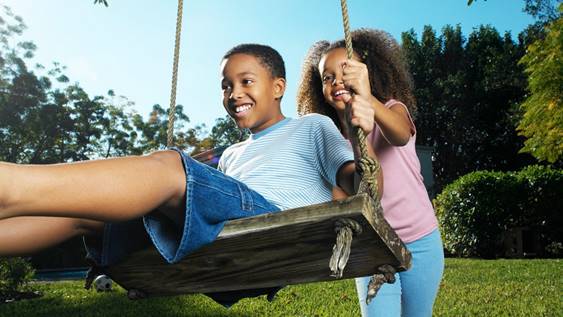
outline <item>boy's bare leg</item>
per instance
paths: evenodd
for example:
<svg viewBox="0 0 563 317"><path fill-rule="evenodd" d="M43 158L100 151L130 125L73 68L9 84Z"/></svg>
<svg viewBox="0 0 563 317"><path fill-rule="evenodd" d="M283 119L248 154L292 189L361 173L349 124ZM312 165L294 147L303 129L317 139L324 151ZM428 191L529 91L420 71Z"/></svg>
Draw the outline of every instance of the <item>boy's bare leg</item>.
<svg viewBox="0 0 563 317"><path fill-rule="evenodd" d="M23 216L48 216L81 218L109 222L123 221L139 217L159 207L165 212L183 211L183 198L185 190L185 174L179 154L173 151L161 151L145 156L118 158L65 164L43 165L20 165L0 163L0 219Z"/></svg>
<svg viewBox="0 0 563 317"><path fill-rule="evenodd" d="M18 256L29 255L36 252L56 245L72 237L82 235L93 235L102 233L104 223L98 221L75 218L55 217L16 217L7 219L0 220L0 257L5 256Z"/></svg>

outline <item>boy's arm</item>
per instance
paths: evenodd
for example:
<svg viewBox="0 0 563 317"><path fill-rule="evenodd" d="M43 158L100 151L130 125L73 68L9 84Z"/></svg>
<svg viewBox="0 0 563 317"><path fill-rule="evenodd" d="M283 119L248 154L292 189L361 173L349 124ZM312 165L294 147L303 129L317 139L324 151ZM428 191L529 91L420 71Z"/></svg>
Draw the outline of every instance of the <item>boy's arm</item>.
<svg viewBox="0 0 563 317"><path fill-rule="evenodd" d="M359 161L360 155L359 147L353 141L354 154L355 162L348 162L342 165L338 171L337 176L337 182L338 186L342 188L348 195L352 195L356 194L360 183L361 177L356 171L356 165ZM378 198L383 194L383 176L382 171L380 168L377 176L378 186ZM368 141L367 144L368 155L373 158L377 159L372 146Z"/></svg>

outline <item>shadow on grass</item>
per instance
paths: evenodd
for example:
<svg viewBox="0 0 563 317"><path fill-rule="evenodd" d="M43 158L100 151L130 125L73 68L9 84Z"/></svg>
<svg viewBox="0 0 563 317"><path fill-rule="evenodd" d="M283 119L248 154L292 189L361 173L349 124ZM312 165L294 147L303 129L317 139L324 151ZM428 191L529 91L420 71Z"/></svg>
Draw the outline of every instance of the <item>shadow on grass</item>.
<svg viewBox="0 0 563 317"><path fill-rule="evenodd" d="M76 316L117 316L121 317L136 316L183 316L187 317L194 316L223 316L228 317L249 316L249 313L242 314L226 308L201 295L195 295L145 299L132 301L128 299L124 293L105 293L92 295L87 293L69 295L59 294L47 294L43 297L30 300L26 300L0 305L0 316L51 316L55 317Z"/></svg>

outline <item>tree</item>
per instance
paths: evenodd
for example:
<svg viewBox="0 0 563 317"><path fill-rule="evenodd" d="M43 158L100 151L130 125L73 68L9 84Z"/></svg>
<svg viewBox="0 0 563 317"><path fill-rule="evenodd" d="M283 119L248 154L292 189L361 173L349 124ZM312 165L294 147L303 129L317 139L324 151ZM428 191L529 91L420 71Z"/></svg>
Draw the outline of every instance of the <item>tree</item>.
<svg viewBox="0 0 563 317"><path fill-rule="evenodd" d="M215 124L212 129L209 137L212 142L212 147L216 148L229 146L245 139L249 136L249 131L246 129L242 130L237 126L235 122L231 117L227 115L225 117L216 119Z"/></svg>
<svg viewBox="0 0 563 317"><path fill-rule="evenodd" d="M433 147L433 163L437 193L445 185L469 172L485 169L508 170L517 169L530 162L530 157L517 154L524 141L514 130L515 117L513 108L524 99L525 78L522 68L517 63L525 51L521 45L512 41L510 34L501 35L491 26L483 26L475 30L465 40L459 26L454 27L448 26L444 27L439 37L430 26L425 26L420 41L413 30L403 33L402 38L403 48L415 82L415 92L418 108L417 120L417 143Z"/></svg>
<svg viewBox="0 0 563 317"><path fill-rule="evenodd" d="M556 20L559 16L557 7L561 5L562 0L525 0L525 7L523 11L529 14L540 22L544 24L550 23L552 21Z"/></svg>
<svg viewBox="0 0 563 317"><path fill-rule="evenodd" d="M563 38L563 4L559 6L560 17L548 26L545 38L538 40L529 46L526 54L519 62L526 67L525 71L528 76L528 89L530 93L522 105L523 116L517 128L521 135L527 137L521 152L528 152L538 159L553 163L563 158Z"/></svg>
<svg viewBox="0 0 563 317"><path fill-rule="evenodd" d="M107 0L94 0L94 4L102 4L106 6L107 7L108 7L108 3Z"/></svg>

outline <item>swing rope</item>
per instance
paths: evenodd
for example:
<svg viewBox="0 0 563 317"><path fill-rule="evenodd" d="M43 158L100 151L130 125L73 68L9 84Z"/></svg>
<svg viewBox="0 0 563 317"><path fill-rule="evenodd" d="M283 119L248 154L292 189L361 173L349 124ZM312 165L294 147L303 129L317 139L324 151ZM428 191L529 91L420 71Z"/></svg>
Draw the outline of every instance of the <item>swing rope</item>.
<svg viewBox="0 0 563 317"><path fill-rule="evenodd" d="M358 194L366 193L371 197L375 212L382 214L383 212L378 195L378 186L377 175L380 170L380 164L376 159L369 157L367 147L367 137L359 127L355 127L353 137L355 137L360 150L360 159L357 165L357 171L361 178ZM362 232L357 230L358 225L355 221L348 219L343 219L336 225L337 241L333 248L333 254L329 263L333 276L341 277L349 256L350 255L352 239L354 234L358 235ZM368 305L376 295L383 283L392 283L396 280L394 279L395 269L389 265L383 265L378 267L379 273L373 275L368 285L368 289L366 297L366 302ZM352 41L349 22L349 18L346 0L341 0L341 8L347 57L350 61L353 57Z"/></svg>
<svg viewBox="0 0 563 317"><path fill-rule="evenodd" d="M360 158L356 167L357 171L361 178L360 184L358 190L358 194L367 193L372 200L376 212L382 213L382 210L377 192L378 184L376 176L380 168L380 163L368 156L366 136L360 128L355 127L353 135L350 137L355 138L360 150ZM347 263L354 234L357 236L361 233L354 229L360 226L352 223L348 218L341 222L345 224L336 224L335 229L337 236L336 243L333 248L333 253L329 263L330 268L333 276L340 278ZM346 0L341 0L341 8L347 56L348 59L352 59L353 55L352 43L347 6Z"/></svg>
<svg viewBox="0 0 563 317"><path fill-rule="evenodd" d="M377 175L380 169L380 165L378 161L368 156L366 136L359 127L355 127L354 131L356 139L360 149L360 160L357 168L361 178L360 188L359 188L358 193L368 193L373 200L379 205L378 188ZM341 0L341 4L345 39L347 58L352 60L353 54L352 41L346 0Z"/></svg>
<svg viewBox="0 0 563 317"><path fill-rule="evenodd" d="M174 147L174 126L176 103L176 93L178 74L179 54L181 34L183 5L183 0L178 0L177 18L176 23L175 42L173 62L172 81L171 85L170 102L168 117L167 142L167 147Z"/></svg>

